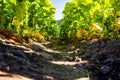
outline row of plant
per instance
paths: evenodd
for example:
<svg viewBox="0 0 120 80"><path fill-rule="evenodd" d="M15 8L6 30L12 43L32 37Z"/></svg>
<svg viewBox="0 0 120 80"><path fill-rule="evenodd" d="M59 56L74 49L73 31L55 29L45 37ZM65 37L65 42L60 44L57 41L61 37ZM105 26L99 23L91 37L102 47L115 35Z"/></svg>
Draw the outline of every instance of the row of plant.
<svg viewBox="0 0 120 80"><path fill-rule="evenodd" d="M64 16L63 19L57 22L54 17L56 10L50 0L1 0L0 3L0 28L2 29L6 29L10 30L13 34L17 34L21 36L22 37L35 38L40 41L44 41L51 38L57 39L68 40L83 39L102 38L114 38L119 39L120 37L120 17L119 19L120 13L120 1L118 0L73 0L70 2L66 3L66 5L63 12Z"/></svg>
<svg viewBox="0 0 120 80"><path fill-rule="evenodd" d="M69 40L76 39L83 39L100 38L116 38L116 39L120 38L120 17L119 19L120 13L120 1L118 0L72 0L72 2L70 2L66 3L66 5L64 11L63 10L64 17L61 21L60 33L60 37L63 39L71 39Z"/></svg>
<svg viewBox="0 0 120 80"><path fill-rule="evenodd" d="M1 1L0 2L0 16L1 14L0 23L1 21L0 26L1 29L6 29L10 30L13 34L17 34L21 36L22 37L36 38L40 41L45 41L46 39L53 38L57 38L59 33L56 20L55 21L54 15L56 11L56 9L55 9L53 4L49 1L51 0L3 0Z"/></svg>

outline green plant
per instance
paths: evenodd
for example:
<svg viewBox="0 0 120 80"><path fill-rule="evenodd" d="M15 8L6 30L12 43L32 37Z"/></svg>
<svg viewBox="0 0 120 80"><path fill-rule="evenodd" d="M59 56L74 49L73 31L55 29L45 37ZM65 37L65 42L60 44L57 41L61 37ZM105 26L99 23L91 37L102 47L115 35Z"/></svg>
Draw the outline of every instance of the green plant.
<svg viewBox="0 0 120 80"><path fill-rule="evenodd" d="M85 36L80 34L84 34L83 32L78 29L80 29L85 30L88 34L85 39L89 39L89 37L93 34L94 36L94 34L100 37L101 38L109 37L110 38L118 38L119 34L119 27L118 29L116 24L115 26L116 23L115 23L117 16L120 16L119 13L120 15L120 1L118 0L72 0L72 2L70 2L66 3L66 5L64 11L63 10L64 17L61 21L61 26L60 33L61 39L73 39L71 38L75 39L75 37L83 38L83 40ZM96 28L98 27L101 28L101 32L99 29L94 30L95 27L90 27L93 25L97 23ZM77 36L76 34L77 32Z"/></svg>
<svg viewBox="0 0 120 80"><path fill-rule="evenodd" d="M30 31L31 28L34 33L33 29L34 30L37 31L37 35L35 35L34 36L38 36L38 32L39 33L46 39L50 38L54 38L58 37L59 33L59 30L57 26L57 23L54 17L55 11L56 11L53 4L49 1L51 0L31 0L33 1L29 0L2 0L0 3L0 15L2 15L0 21L1 19L1 23L0 26L2 26L1 28L9 29L9 30L15 34L18 34L22 36L24 35L23 32L25 29L29 34L33 32L31 32L31 29ZM34 35L31 34L32 36ZM28 32L29 30L30 32ZM45 36L44 34L45 32ZM40 38L40 35L39 36Z"/></svg>
<svg viewBox="0 0 120 80"><path fill-rule="evenodd" d="M4 11L5 3L4 5L4 0L1 0L0 3L0 13L1 17L0 15L0 20L1 24L0 22L0 27L2 27L3 29L5 22L5 18Z"/></svg>

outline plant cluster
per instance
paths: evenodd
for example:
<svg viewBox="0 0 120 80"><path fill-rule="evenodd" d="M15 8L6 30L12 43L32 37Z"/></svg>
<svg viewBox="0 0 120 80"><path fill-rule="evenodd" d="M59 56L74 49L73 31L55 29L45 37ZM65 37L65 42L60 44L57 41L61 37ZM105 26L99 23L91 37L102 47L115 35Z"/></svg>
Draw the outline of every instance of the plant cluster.
<svg viewBox="0 0 120 80"><path fill-rule="evenodd" d="M64 17L61 21L60 35L62 39L90 39L94 36L96 36L98 38L120 38L120 34L119 36L120 30L120 18L118 18L120 15L120 1L118 0L72 0L72 2L70 2L66 3L66 5L64 11L63 10Z"/></svg>
<svg viewBox="0 0 120 80"><path fill-rule="evenodd" d="M40 40L38 41L44 41L48 39L53 39L72 40L83 39L102 38L114 38L119 39L120 37L120 1L118 0L72 0L71 2L67 2L63 12L64 16L62 20L55 20L54 15L56 11L53 4L49 1L51 0L1 0L0 3L0 28L3 29L7 29L14 33L19 35L23 37L36 38Z"/></svg>
<svg viewBox="0 0 120 80"><path fill-rule="evenodd" d="M54 38L58 37L59 32L58 30L57 23L54 17L54 15L56 11L56 9L55 9L53 4L49 1L51 0L2 0L0 3L0 10L1 20L0 18L1 22L0 27L2 30L3 28L6 29L10 30L10 31L23 37L27 37L41 39L39 40L43 41L50 38Z"/></svg>

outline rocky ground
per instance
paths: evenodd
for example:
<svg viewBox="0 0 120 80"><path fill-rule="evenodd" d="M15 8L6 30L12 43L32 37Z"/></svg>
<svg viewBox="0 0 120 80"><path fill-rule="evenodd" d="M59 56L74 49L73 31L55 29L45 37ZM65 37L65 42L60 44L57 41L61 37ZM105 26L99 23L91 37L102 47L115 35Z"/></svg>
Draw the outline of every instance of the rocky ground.
<svg viewBox="0 0 120 80"><path fill-rule="evenodd" d="M89 80L91 77L91 80L120 80L120 68L119 70L120 64L120 40L108 40L110 39L98 40L86 41L86 40L74 42L75 43L60 42L50 41L41 43L33 41L32 40L28 43L22 42L24 43L19 43L14 40L1 37L0 40L0 80Z"/></svg>

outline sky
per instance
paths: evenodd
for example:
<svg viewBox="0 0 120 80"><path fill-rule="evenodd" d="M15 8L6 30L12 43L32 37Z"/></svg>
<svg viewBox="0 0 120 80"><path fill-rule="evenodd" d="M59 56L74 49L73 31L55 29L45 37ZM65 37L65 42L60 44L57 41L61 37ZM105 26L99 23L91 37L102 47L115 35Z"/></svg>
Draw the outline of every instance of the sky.
<svg viewBox="0 0 120 80"><path fill-rule="evenodd" d="M58 21L59 20L62 18L63 18L63 16L62 12L64 9L66 2L69 2L73 0L51 0L51 1L54 5L56 9L56 12L55 17Z"/></svg>

